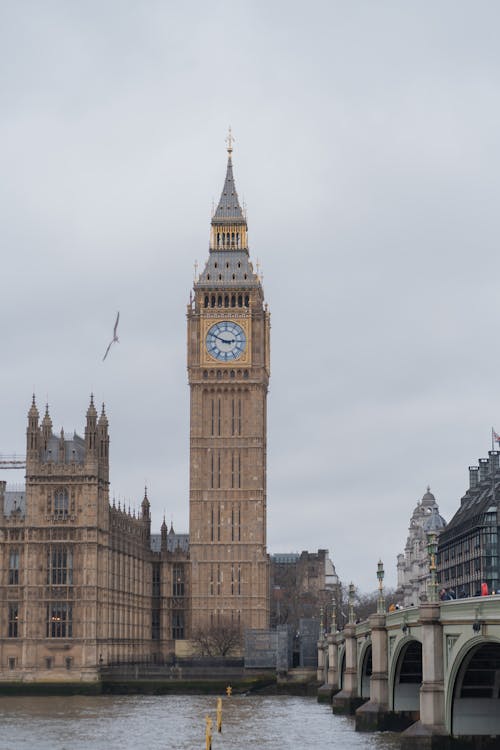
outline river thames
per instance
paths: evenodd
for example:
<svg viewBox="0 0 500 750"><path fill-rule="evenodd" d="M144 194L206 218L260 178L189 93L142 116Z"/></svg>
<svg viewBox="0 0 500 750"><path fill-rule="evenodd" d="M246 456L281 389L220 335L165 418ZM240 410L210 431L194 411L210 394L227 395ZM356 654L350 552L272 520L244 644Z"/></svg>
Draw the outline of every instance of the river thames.
<svg viewBox="0 0 500 750"><path fill-rule="evenodd" d="M399 750L399 735L386 733L378 734L359 734L354 731L354 723L351 718L334 716L328 704L318 704L315 698L280 696L239 696L223 697L223 725L221 735L215 731L216 696L78 696L56 697L0 697L0 750L95 750L205 750L205 716L210 715L214 719L213 750L237 750L250 747L255 750L292 750L330 748L368 750Z"/></svg>

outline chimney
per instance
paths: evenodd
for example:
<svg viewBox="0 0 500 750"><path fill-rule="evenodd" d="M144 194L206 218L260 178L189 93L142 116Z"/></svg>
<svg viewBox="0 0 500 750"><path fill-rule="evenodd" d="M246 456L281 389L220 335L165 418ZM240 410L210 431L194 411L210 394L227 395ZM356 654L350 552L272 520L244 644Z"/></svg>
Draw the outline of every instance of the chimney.
<svg viewBox="0 0 500 750"><path fill-rule="evenodd" d="M492 450L488 452L489 458L489 468L490 474L496 474L499 468L499 452Z"/></svg>
<svg viewBox="0 0 500 750"><path fill-rule="evenodd" d="M476 489L478 485L479 479L478 477L479 469L477 466L469 466L469 489L472 490Z"/></svg>
<svg viewBox="0 0 500 750"><path fill-rule="evenodd" d="M484 480L488 476L489 470L489 459L488 459L483 458L479 459L479 480L480 482Z"/></svg>

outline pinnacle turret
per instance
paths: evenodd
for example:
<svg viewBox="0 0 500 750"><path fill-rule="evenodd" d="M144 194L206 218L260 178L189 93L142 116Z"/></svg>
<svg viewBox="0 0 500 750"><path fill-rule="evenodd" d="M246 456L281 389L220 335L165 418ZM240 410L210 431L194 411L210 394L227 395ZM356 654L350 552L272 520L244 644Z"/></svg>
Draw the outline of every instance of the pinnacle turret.
<svg viewBox="0 0 500 750"><path fill-rule="evenodd" d="M230 250L248 250L247 231L247 222L243 211L240 205L233 174L232 155L232 148L233 138L230 129L227 140L228 146L228 157L225 180L219 202L212 216L210 248L211 251Z"/></svg>

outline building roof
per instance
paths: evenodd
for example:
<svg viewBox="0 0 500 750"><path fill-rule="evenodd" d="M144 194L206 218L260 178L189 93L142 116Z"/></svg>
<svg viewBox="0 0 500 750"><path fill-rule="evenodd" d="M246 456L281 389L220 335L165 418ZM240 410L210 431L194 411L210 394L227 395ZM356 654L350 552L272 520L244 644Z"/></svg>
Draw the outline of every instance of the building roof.
<svg viewBox="0 0 500 750"><path fill-rule="evenodd" d="M474 528L492 523L498 526L498 507L500 492L500 471L497 470L494 476L490 473L474 487L468 489L462 498L460 506L448 524L445 531L440 535L440 545L450 537L455 537L463 533L471 532Z"/></svg>
<svg viewBox="0 0 500 750"><path fill-rule="evenodd" d="M189 534L183 534L169 533L167 536L167 551L172 553L178 551L187 553L189 549ZM161 552L161 534L151 534L150 541L151 550L154 552Z"/></svg>
<svg viewBox="0 0 500 750"><path fill-rule="evenodd" d="M196 288L205 287L209 288L223 284L225 287L246 288L254 287L259 285L259 280L253 269L246 250L242 249L236 250L232 249L231 251L217 250L212 250L209 255L206 265L195 286Z"/></svg>
<svg viewBox="0 0 500 750"><path fill-rule="evenodd" d="M75 433L71 439L64 439L64 459L65 463L75 462L82 465L85 461L85 440ZM52 460L56 462L59 460L59 450L61 442L61 438L53 434L48 438L47 449L41 452L41 460L44 464Z"/></svg>
<svg viewBox="0 0 500 750"><path fill-rule="evenodd" d="M17 513L20 517L24 518L26 510L25 489L20 490L6 490L4 496L4 517L12 516Z"/></svg>
<svg viewBox="0 0 500 750"><path fill-rule="evenodd" d="M246 221L241 207L239 201L234 180L231 153L229 150L228 158L225 181L218 205L212 218L212 223L238 222L246 223Z"/></svg>
<svg viewBox="0 0 500 750"><path fill-rule="evenodd" d="M292 564L297 562L300 556L299 553L276 553L271 555L271 561L276 564Z"/></svg>

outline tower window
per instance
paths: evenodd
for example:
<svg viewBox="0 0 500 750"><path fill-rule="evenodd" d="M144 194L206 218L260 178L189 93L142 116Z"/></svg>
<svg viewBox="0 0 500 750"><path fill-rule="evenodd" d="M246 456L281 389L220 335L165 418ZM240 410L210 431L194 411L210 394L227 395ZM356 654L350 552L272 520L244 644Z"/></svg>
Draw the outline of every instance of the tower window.
<svg viewBox="0 0 500 750"><path fill-rule="evenodd" d="M184 566L179 565L173 567L173 596L180 597L184 596L185 590L185 585Z"/></svg>
<svg viewBox="0 0 500 750"><path fill-rule="evenodd" d="M61 545L50 546L47 552L47 585L71 585L73 582L73 561L71 548Z"/></svg>
<svg viewBox="0 0 500 750"><path fill-rule="evenodd" d="M69 509L69 502L68 491L65 489L60 489L55 491L54 496L54 515L59 518L63 518L67 517Z"/></svg>
<svg viewBox="0 0 500 750"><path fill-rule="evenodd" d="M184 612L180 611L174 611L172 615L172 638L175 640L180 639L180 640L184 639Z"/></svg>
<svg viewBox="0 0 500 750"><path fill-rule="evenodd" d="M238 307L242 307L243 305L243 299L241 294L239 295L238 296Z"/></svg>
<svg viewBox="0 0 500 750"><path fill-rule="evenodd" d="M19 549L11 549L9 556L9 585L19 585Z"/></svg>
<svg viewBox="0 0 500 750"><path fill-rule="evenodd" d="M245 306L248 307L249 305L249 295L245 295Z"/></svg>
<svg viewBox="0 0 500 750"><path fill-rule="evenodd" d="M210 280L210 274L207 274L207 280Z"/></svg>
<svg viewBox="0 0 500 750"><path fill-rule="evenodd" d="M215 307L215 295L212 295L211 298L211 307Z"/></svg>
<svg viewBox="0 0 500 750"><path fill-rule="evenodd" d="M219 267L218 266L217 262L215 262L214 265L215 268Z"/></svg>
<svg viewBox="0 0 500 750"><path fill-rule="evenodd" d="M231 307L235 307L236 303L236 296L233 294L231 297ZM233 280L235 279L235 275L233 273Z"/></svg>
<svg viewBox="0 0 500 750"><path fill-rule="evenodd" d="M18 604L9 604L8 617L8 638L18 638Z"/></svg>
<svg viewBox="0 0 500 750"><path fill-rule="evenodd" d="M222 307L222 295L218 295L217 300L217 305L218 307Z"/></svg>
<svg viewBox="0 0 500 750"><path fill-rule="evenodd" d="M208 307L209 305L209 299L208 295L205 295L204 302L204 307Z"/></svg>
<svg viewBox="0 0 500 750"><path fill-rule="evenodd" d="M56 602L52 604L47 605L47 637L58 638L68 638L72 637L72 606L67 603Z"/></svg>
<svg viewBox="0 0 500 750"><path fill-rule="evenodd" d="M229 296L227 295L225 295L224 300L224 307L229 307Z"/></svg>

